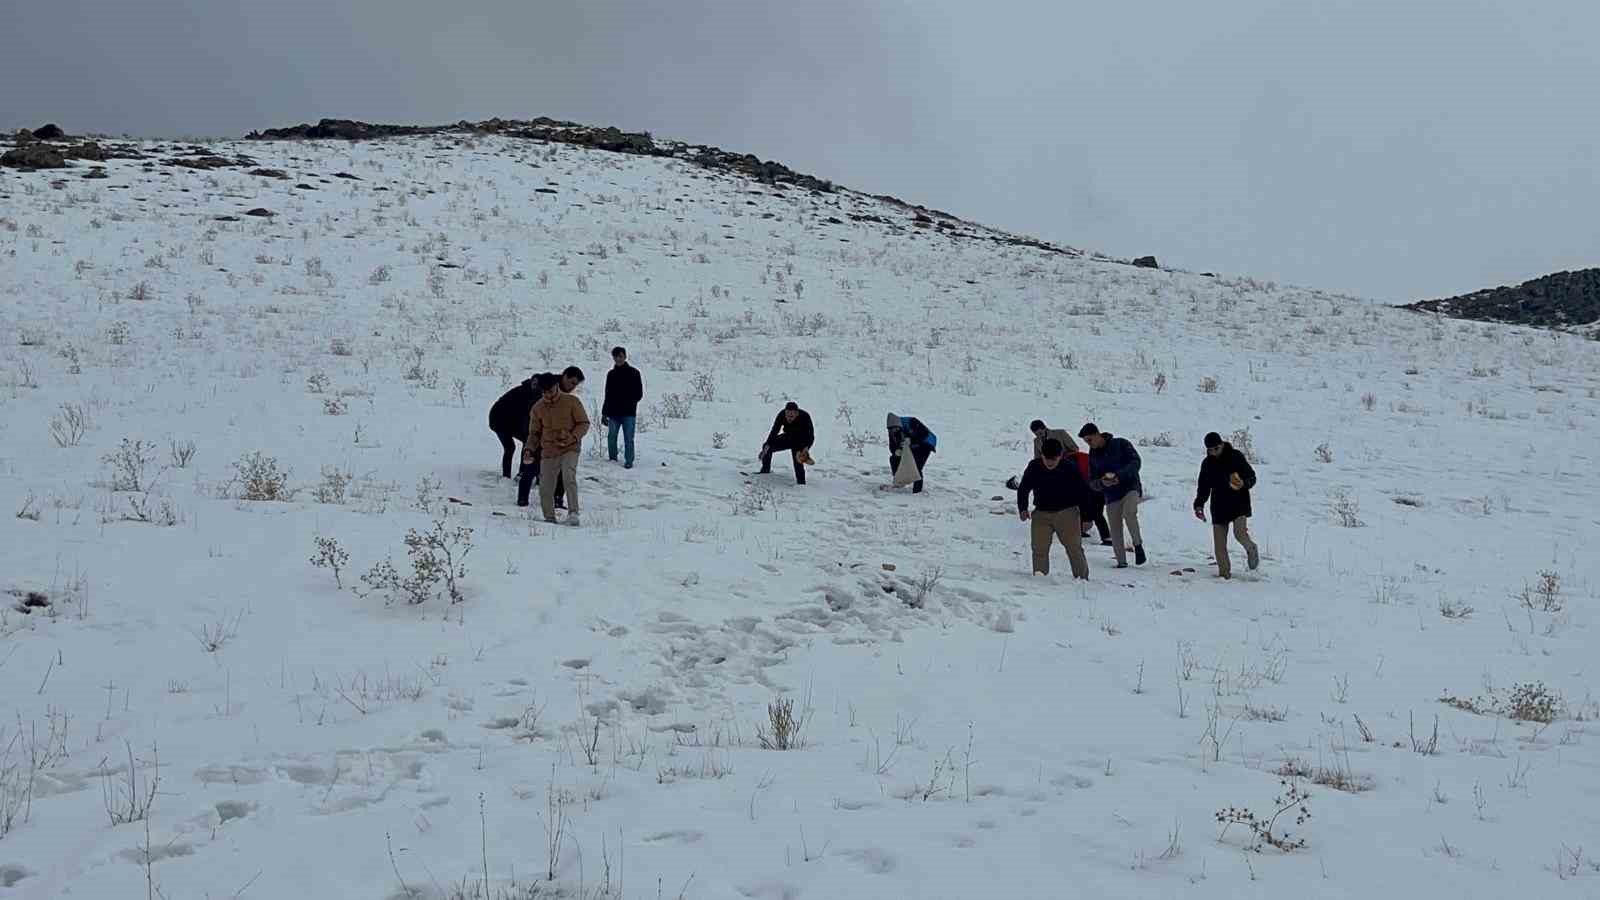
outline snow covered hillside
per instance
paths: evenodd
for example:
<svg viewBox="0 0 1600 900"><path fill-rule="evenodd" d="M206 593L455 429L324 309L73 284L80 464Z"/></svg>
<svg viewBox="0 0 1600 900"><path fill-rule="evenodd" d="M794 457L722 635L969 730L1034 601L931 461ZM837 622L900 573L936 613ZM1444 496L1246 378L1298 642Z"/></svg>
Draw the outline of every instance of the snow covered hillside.
<svg viewBox="0 0 1600 900"><path fill-rule="evenodd" d="M859 195L776 188L685 164L508 138L419 137L372 143L256 142L208 146L285 172L287 179L106 161L106 177L0 171L0 880L0 897L371 898L1591 897L1600 895L1600 742L1594 684L1600 590L1600 345L1569 335L1443 320L1304 289L1154 270L1006 242L972 225L917 223L912 209ZM1086 420L1136 441L1143 459L1146 566L1114 571L1109 547L1089 546L1091 582L1030 576L1027 532L1003 483L1026 463L1033 417L1075 432ZM584 527L553 527L515 506L486 410L532 372L581 365L595 419L611 345L626 345L645 382L637 467L624 471L591 435L580 469ZM1207 430L1255 454L1261 570L1214 578L1210 530L1190 513ZM409 577L409 531L465 568L454 604L441 583L419 606L369 591L360 577L386 558ZM810 410L819 434L809 480L744 474L786 398ZM887 412L920 417L940 436L923 495L887 491ZM1272 820L1269 835L1218 819L1230 807ZM321 539L349 556L339 572L309 564ZM1271 818L1291 788L1305 801Z"/></svg>

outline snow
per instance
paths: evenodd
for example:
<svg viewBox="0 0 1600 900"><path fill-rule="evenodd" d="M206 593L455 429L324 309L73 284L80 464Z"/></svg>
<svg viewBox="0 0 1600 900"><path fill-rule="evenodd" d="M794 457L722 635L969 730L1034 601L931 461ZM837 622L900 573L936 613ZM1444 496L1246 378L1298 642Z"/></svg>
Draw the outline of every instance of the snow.
<svg viewBox="0 0 1600 900"><path fill-rule="evenodd" d="M26 798L0 845L0 897L467 897L493 897L1592 896L1600 889L1600 737L1593 734L1600 348L1575 336L1436 319L1308 289L1131 267L1112 260L1006 244L979 226L916 227L910 209L848 192L827 196L751 183L684 164L505 139L418 138L377 143L215 143L292 174L286 181L112 161L105 180L0 171L1 398L0 548L3 798ZM1109 547L1089 546L1092 582L1074 585L1058 548L1049 579L1028 573L1027 533L1002 482L1023 467L1033 417L1074 430L1086 420L1141 443L1148 566L1113 571ZM501 391L537 370L583 365L582 398L597 409L611 345L624 344L646 380L637 468L626 472L591 438L580 466L583 527L549 526L515 506L485 414ZM1258 456L1253 531L1266 556L1261 571L1212 578L1209 529L1189 513L1204 432L1246 430ZM403 536L438 522L472 529L462 603L390 604L352 589L385 556L408 572ZM1227 806L1268 813L1286 762L1370 786L1357 794L1309 782L1311 819L1280 818L1305 848L1249 852L1247 829L1216 822ZM745 477L774 412L791 397L811 412L820 433L808 485L795 486L784 457L771 476ZM892 490L881 424L888 410L921 418L941 437L921 496ZM1441 697L1505 699L1515 685L1541 682L1562 699L1549 725L1442 704ZM289 502L241 500L234 465L258 451L289 472ZM125 438L153 444L149 492L112 491L111 455ZM761 749L768 704L785 697L805 721L798 749ZM125 807L130 753L140 793L160 778L147 818L115 825L107 808ZM316 536L333 537L352 557L341 578L308 564ZM90 422L79 446L58 447L48 426L78 407ZM344 502L318 502L326 471L349 475ZM663 417L665 395L690 398L687 418Z"/></svg>

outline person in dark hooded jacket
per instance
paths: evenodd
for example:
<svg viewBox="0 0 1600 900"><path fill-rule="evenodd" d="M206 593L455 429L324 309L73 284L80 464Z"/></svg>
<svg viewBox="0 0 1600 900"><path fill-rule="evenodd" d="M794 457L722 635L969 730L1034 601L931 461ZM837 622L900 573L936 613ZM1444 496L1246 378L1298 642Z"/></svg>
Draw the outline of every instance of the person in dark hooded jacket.
<svg viewBox="0 0 1600 900"><path fill-rule="evenodd" d="M889 412L886 421L887 432L890 455L889 464L891 475L895 472L902 449L909 449L920 473L925 472L926 464L932 453L936 452L937 436L920 420L914 417L905 417ZM919 477L913 484L912 493L921 493L924 488L924 479Z"/></svg>
<svg viewBox="0 0 1600 900"><path fill-rule="evenodd" d="M506 478L512 478L512 463L516 453L516 443L526 439L529 412L540 396L536 386L539 375L535 375L507 391L491 406L488 419L489 427L497 436L503 446L502 475Z"/></svg>
<svg viewBox="0 0 1600 900"><path fill-rule="evenodd" d="M1205 436L1206 456L1202 463L1194 506L1195 518L1205 522L1205 507L1209 497L1215 556L1220 578L1231 578L1231 563L1228 550L1228 531L1231 522L1235 538L1246 551L1249 570L1256 570L1259 565L1259 549L1248 532L1247 520L1252 513L1250 491L1257 482L1256 474L1244 455L1213 431Z"/></svg>

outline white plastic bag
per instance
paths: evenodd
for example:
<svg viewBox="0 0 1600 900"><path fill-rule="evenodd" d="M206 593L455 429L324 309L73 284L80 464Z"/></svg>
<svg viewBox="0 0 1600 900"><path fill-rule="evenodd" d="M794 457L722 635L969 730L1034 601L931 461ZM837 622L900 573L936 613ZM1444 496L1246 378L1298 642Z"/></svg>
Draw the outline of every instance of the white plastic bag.
<svg viewBox="0 0 1600 900"><path fill-rule="evenodd" d="M909 440L905 440L902 445L898 462L895 468L893 481L896 486L912 485L922 477L918 466L910 449Z"/></svg>

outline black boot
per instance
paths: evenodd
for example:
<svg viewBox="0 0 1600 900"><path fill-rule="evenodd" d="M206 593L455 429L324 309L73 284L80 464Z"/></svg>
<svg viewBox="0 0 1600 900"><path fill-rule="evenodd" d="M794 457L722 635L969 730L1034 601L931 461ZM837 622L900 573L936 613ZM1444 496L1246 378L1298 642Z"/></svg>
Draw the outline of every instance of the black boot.
<svg viewBox="0 0 1600 900"><path fill-rule="evenodd" d="M1135 563L1138 565L1143 565L1146 563L1147 559L1145 551L1141 544L1134 547L1135 555Z"/></svg>

